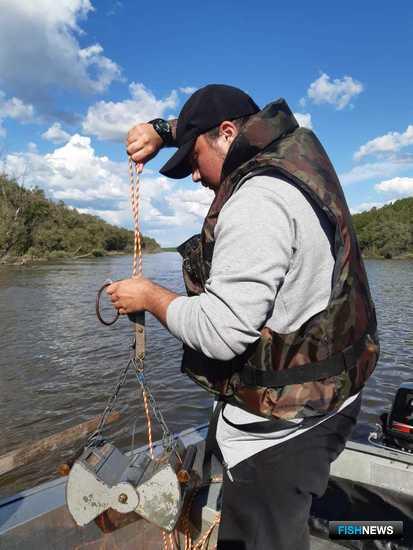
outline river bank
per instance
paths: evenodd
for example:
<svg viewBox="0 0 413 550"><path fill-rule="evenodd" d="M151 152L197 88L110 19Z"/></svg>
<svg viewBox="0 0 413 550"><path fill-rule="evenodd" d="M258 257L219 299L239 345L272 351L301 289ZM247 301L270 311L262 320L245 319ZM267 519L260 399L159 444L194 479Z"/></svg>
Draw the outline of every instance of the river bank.
<svg viewBox="0 0 413 550"><path fill-rule="evenodd" d="M106 258L120 256L129 256L133 254L133 250L123 251L107 251L95 250L89 253L75 256L57 250L58 253L51 253L47 255L39 257L34 257L29 255L25 255L18 257L12 257L0 259L0 268L3 266L28 266L59 261L75 261L83 259ZM141 253L145 256L146 255L156 254L164 252L175 252L176 248L171 247L167 248L160 248L145 250Z"/></svg>
<svg viewBox="0 0 413 550"><path fill-rule="evenodd" d="M366 260L412 260L413 258L413 253L407 253L393 256L389 255L385 256L381 255L377 255L367 254L369 255L362 254L363 259Z"/></svg>
<svg viewBox="0 0 413 550"><path fill-rule="evenodd" d="M133 254L133 250L127 251L110 251L110 252L98 250L95 250L89 253L75 256L60 252L55 254L51 253L46 256L40 257L34 257L26 255L19 257L0 259L0 268L3 266L27 266L34 265L62 260L63 261L76 261L81 259L94 258L100 258L122 256L127 256ZM385 261L394 260L400 261L405 260L413 260L413 253L398 255L399 256L388 257L377 255L362 255L364 260L381 260ZM151 250L147 250L143 251L143 255L147 255L168 252L177 252L176 247L162 247Z"/></svg>

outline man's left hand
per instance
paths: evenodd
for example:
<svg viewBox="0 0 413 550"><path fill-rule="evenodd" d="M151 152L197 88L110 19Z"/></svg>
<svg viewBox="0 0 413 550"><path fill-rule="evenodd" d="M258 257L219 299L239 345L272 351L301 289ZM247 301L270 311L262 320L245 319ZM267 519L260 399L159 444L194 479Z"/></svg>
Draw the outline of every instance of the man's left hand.
<svg viewBox="0 0 413 550"><path fill-rule="evenodd" d="M140 275L133 278L123 280L113 283L106 288L106 292L108 293L115 308L122 314L128 314L140 311L148 311L154 315L164 326L167 326L166 320L168 307L171 302L179 296L175 293L158 285L149 279Z"/></svg>
<svg viewBox="0 0 413 550"><path fill-rule="evenodd" d="M147 310L147 296L151 282L151 281L142 276L138 276L130 279L123 280L113 283L105 289L110 296L113 306L118 310L120 314L127 314Z"/></svg>

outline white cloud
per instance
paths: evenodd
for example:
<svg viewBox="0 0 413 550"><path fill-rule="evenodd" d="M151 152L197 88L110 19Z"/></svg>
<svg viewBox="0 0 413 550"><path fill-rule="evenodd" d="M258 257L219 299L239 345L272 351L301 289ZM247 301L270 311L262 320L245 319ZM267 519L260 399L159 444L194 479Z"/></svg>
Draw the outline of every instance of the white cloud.
<svg viewBox="0 0 413 550"><path fill-rule="evenodd" d="M203 187L193 190L179 189L166 198L168 202L176 214L176 223L181 226L183 221L186 220L190 223L196 222L196 219L203 220L207 213L214 196L213 191ZM188 215L190 218L188 221Z"/></svg>
<svg viewBox="0 0 413 550"><path fill-rule="evenodd" d="M118 65L107 57L103 56L103 47L99 44L94 44L92 46L79 50L78 55L85 65L86 72L90 67L94 67L98 74L98 76L94 81L90 80L91 91L100 93L106 90L113 80L121 80L120 75L121 71Z"/></svg>
<svg viewBox="0 0 413 550"><path fill-rule="evenodd" d="M329 76L324 72L319 78L312 83L307 91L307 95L310 100L316 104L328 103L335 106L337 110L341 110L348 105L353 98L362 92L364 88L362 83L349 76L345 76L341 79L337 79L331 80Z"/></svg>
<svg viewBox="0 0 413 550"><path fill-rule="evenodd" d="M355 160L359 160L370 154L391 153L398 151L403 148L413 144L413 125L409 125L404 133L394 132L389 132L386 134L369 141L365 144L361 146L354 156Z"/></svg>
<svg viewBox="0 0 413 550"><path fill-rule="evenodd" d="M62 129L60 123L56 122L46 131L42 134L42 138L48 141L52 141L54 143L62 143L66 142L71 138L70 134Z"/></svg>
<svg viewBox="0 0 413 550"><path fill-rule="evenodd" d="M4 137L6 135L6 131L2 124L4 119L9 118L21 121L22 122L28 122L34 120L34 107L30 104L24 103L21 99L14 97L7 99L5 93L0 90L0 137Z"/></svg>
<svg viewBox="0 0 413 550"><path fill-rule="evenodd" d="M310 129L312 129L313 128L311 114L307 113L301 113L295 112L293 114L300 126Z"/></svg>
<svg viewBox="0 0 413 550"><path fill-rule="evenodd" d="M107 12L106 15L108 16L112 16L116 14L118 10L122 8L123 6L122 2L118 1L114 1L112 0L111 7Z"/></svg>
<svg viewBox="0 0 413 550"><path fill-rule="evenodd" d="M353 167L350 171L340 174L340 180L343 185L353 184L353 183L394 176L403 172L409 171L413 169L413 158L408 156L405 158L392 158L385 161L363 164Z"/></svg>
<svg viewBox="0 0 413 550"><path fill-rule="evenodd" d="M4 98L6 97L4 92L0 91L0 118L11 118L25 122L31 121L34 117L34 110L33 105L24 103L22 100L16 97L13 97L7 100Z"/></svg>
<svg viewBox="0 0 413 550"><path fill-rule="evenodd" d="M113 80L120 79L121 71L118 65L103 55L103 48L98 44L93 44L82 49L76 37L83 32L78 23L94 10L89 0L42 0L30 1L2 0L0 14L0 33L2 45L0 49L0 82L6 90L34 104L39 111L47 111L50 106L50 95L57 89L67 89L98 93L104 91Z"/></svg>
<svg viewBox="0 0 413 550"><path fill-rule="evenodd" d="M83 131L88 134L95 135L100 139L121 140L125 139L127 131L136 123L151 120L151 119L164 116L167 110L176 108L178 101L178 96L176 91L172 91L169 96L162 100L157 99L151 91L147 90L143 84L137 83L131 83L129 87L131 98L120 102L109 102L101 101L90 107L83 123Z"/></svg>
<svg viewBox="0 0 413 550"><path fill-rule="evenodd" d="M191 95L195 92L196 92L198 88L189 86L185 87L183 87L179 88L179 91L184 94Z"/></svg>
<svg viewBox="0 0 413 550"><path fill-rule="evenodd" d="M413 195L413 177L395 177L395 178L387 180L375 185L375 189L380 192L391 192L396 193L399 195L409 196Z"/></svg>
<svg viewBox="0 0 413 550"><path fill-rule="evenodd" d="M392 200L384 202L368 202L362 203L355 207L350 208L350 212L351 214L355 214L368 211L372 209L373 208L380 208L392 202L396 199L392 199Z"/></svg>
<svg viewBox="0 0 413 550"><path fill-rule="evenodd" d="M33 142L29 142L27 148L28 151L33 153L37 153L38 150L37 145L37 144Z"/></svg>
<svg viewBox="0 0 413 550"><path fill-rule="evenodd" d="M106 157L98 157L92 147L90 138L74 134L64 146L57 148L51 153L43 155L31 151L27 152L10 154L5 159L6 171L19 179L23 177L25 185L31 187L36 185L45 189L52 198L58 199L90 201L120 200L124 198L128 191L126 163L117 163L110 160Z"/></svg>
<svg viewBox="0 0 413 550"><path fill-rule="evenodd" d="M175 189L175 183L171 184L166 178L159 177L151 179L142 179L142 200L141 204L142 220L149 229L149 232L154 231L163 239L171 239L178 229L186 229L188 236L193 232L192 228L199 229L212 201L214 196L212 191L202 188L195 190ZM116 211L96 211L96 214L113 223L123 225L130 225L131 217L129 199L122 204L122 208ZM168 213L163 212L165 205L168 209ZM162 203L162 208L157 206L158 202ZM169 240L172 244L177 241Z"/></svg>

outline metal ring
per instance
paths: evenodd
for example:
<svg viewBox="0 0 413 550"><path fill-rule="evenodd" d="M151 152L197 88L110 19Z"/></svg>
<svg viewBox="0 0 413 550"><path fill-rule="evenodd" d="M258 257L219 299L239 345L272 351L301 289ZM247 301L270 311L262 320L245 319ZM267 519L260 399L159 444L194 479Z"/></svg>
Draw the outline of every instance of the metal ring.
<svg viewBox="0 0 413 550"><path fill-rule="evenodd" d="M96 297L96 313L97 317L101 323L107 326L111 326L113 324L118 320L119 316L120 315L118 310L116 310L116 316L109 322L104 320L101 315L100 312L100 300L101 294L106 287L110 286L112 283L111 281L109 282L105 282L99 290Z"/></svg>

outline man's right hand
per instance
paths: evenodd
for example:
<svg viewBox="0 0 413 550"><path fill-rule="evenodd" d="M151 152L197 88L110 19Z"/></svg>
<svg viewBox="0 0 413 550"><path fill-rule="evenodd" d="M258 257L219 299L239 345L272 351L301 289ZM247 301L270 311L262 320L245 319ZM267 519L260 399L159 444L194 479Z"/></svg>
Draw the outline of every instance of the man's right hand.
<svg viewBox="0 0 413 550"><path fill-rule="evenodd" d="M130 129L127 135L127 152L138 165L142 165L154 157L163 146L163 140L155 130L151 124L147 123L140 123Z"/></svg>

